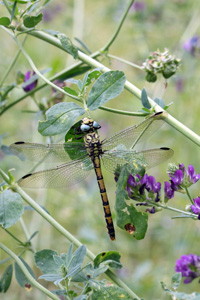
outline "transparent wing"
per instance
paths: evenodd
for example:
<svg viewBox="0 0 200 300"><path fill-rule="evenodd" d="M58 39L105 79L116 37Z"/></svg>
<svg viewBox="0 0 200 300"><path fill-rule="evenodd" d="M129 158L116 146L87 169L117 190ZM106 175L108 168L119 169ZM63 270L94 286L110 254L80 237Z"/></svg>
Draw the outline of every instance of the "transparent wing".
<svg viewBox="0 0 200 300"><path fill-rule="evenodd" d="M160 112L153 115L136 125L134 125L123 130L118 132L112 136L108 138L107 138L102 142L103 150L110 150L120 144L126 145L127 149L129 149L134 143L134 145L146 139L152 134L158 130L163 124L164 120L162 119L164 112Z"/></svg>
<svg viewBox="0 0 200 300"><path fill-rule="evenodd" d="M22 160L27 159L33 161L40 161L40 160L46 163L61 163L66 162L73 159L77 159L84 158L87 154L84 144L82 143L71 142L62 144L46 144L48 145L43 144L33 143L18 142L11 145L10 146L10 151L15 155L16 155L22 159Z"/></svg>
<svg viewBox="0 0 200 300"><path fill-rule="evenodd" d="M72 161L68 163L59 166L55 168L45 170L25 175L17 182L21 187L30 188L62 188L70 186L75 184L81 181L88 176L89 172L93 167L90 158L87 158L83 160Z"/></svg>
<svg viewBox="0 0 200 300"><path fill-rule="evenodd" d="M115 172L117 166L122 166L126 163L128 163L132 165L137 165L139 162L145 164L147 169L155 166L163 162L173 156L173 150L169 148L159 148L157 149L153 149L145 150L140 152L132 151L113 151L105 152L102 158L103 163L106 169L113 173Z"/></svg>

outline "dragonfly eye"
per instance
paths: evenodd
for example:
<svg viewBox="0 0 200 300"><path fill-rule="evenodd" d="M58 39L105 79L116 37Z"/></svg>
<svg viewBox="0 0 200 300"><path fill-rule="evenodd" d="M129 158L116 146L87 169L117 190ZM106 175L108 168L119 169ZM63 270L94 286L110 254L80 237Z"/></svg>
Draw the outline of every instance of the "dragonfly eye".
<svg viewBox="0 0 200 300"><path fill-rule="evenodd" d="M93 127L96 129L99 129L101 127L95 120L93 123Z"/></svg>
<svg viewBox="0 0 200 300"><path fill-rule="evenodd" d="M90 126L85 124L82 124L80 127L81 131L84 131L85 132L89 130L90 128Z"/></svg>

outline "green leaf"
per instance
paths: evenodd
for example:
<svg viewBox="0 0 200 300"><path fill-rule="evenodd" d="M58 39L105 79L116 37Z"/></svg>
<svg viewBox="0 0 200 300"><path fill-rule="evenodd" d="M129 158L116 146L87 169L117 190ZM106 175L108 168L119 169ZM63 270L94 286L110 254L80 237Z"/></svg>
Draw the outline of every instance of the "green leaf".
<svg viewBox="0 0 200 300"><path fill-rule="evenodd" d="M74 39L87 51L85 52L88 52L89 54L93 54L92 53L85 43L79 39L77 38Z"/></svg>
<svg viewBox="0 0 200 300"><path fill-rule="evenodd" d="M84 245L80 246L73 254L73 259L70 264L69 268L69 272L71 272L71 269L75 267L76 267L76 265L82 264L85 258L86 254L86 246Z"/></svg>
<svg viewBox="0 0 200 300"><path fill-rule="evenodd" d="M64 103L59 103L52 106L48 111L47 109L46 116L47 120L43 121L40 121L38 125L38 131L44 136L50 136L62 133L62 132L66 132L70 129L76 118L85 113L85 110L78 105L72 102L68 103L62 102Z"/></svg>
<svg viewBox="0 0 200 300"><path fill-rule="evenodd" d="M57 35L59 40L60 40L62 46L68 53L72 55L74 59L77 59L78 57L78 51L76 46L74 46L70 39L66 35L62 34L59 34Z"/></svg>
<svg viewBox="0 0 200 300"><path fill-rule="evenodd" d="M54 255L57 255L57 251L49 249L46 249L36 252L35 257L34 255L35 263L37 266L43 273L44 274L59 274L60 270L55 262L54 257Z"/></svg>
<svg viewBox="0 0 200 300"><path fill-rule="evenodd" d="M165 104L163 100L164 99L159 98L155 98L154 101L160 106L164 109L165 108Z"/></svg>
<svg viewBox="0 0 200 300"><path fill-rule="evenodd" d="M21 269L15 261L15 276L18 283L22 288L27 288L29 290L31 288L32 284L29 280L25 275ZM35 279L35 276L32 270L28 264L20 257L19 257L21 261L22 261L26 268L34 279Z"/></svg>
<svg viewBox="0 0 200 300"><path fill-rule="evenodd" d="M82 81L80 79L77 81L77 85L80 91L82 91L84 86L83 85Z"/></svg>
<svg viewBox="0 0 200 300"><path fill-rule="evenodd" d="M72 281L81 282L86 282L91 280L94 279L101 274L106 272L110 266L102 264L99 267L95 268L93 267L91 263L84 267L83 272L80 272L76 277L75 275L72 279Z"/></svg>
<svg viewBox="0 0 200 300"><path fill-rule="evenodd" d="M61 76L59 76L59 79L64 80L83 74L92 68L88 66L77 66L77 67L73 69L68 71Z"/></svg>
<svg viewBox="0 0 200 300"><path fill-rule="evenodd" d="M94 69L93 71L89 72L86 73L83 79L83 85L86 86L90 85L91 82L95 80L99 77L100 77L101 74L100 69Z"/></svg>
<svg viewBox="0 0 200 300"><path fill-rule="evenodd" d="M64 260L66 268L67 266L67 269L72 258L73 244L71 243L68 250L66 254L64 253L61 254L62 261L63 260Z"/></svg>
<svg viewBox="0 0 200 300"><path fill-rule="evenodd" d="M66 289L62 289L64 290L51 290L52 293L59 296L66 295Z"/></svg>
<svg viewBox="0 0 200 300"><path fill-rule="evenodd" d="M100 300L104 299L115 300L120 300L124 299L129 300L133 300L133 298L129 296L129 294L123 289L117 286L113 285L112 285L109 283L105 284L97 284L92 286L93 291L91 299L94 300Z"/></svg>
<svg viewBox="0 0 200 300"><path fill-rule="evenodd" d="M6 26L6 27L10 25L10 19L7 17L0 17L0 25Z"/></svg>
<svg viewBox="0 0 200 300"><path fill-rule="evenodd" d="M182 276L181 272L178 272L174 274L171 280L171 282L172 288L176 290L179 286L181 282Z"/></svg>
<svg viewBox="0 0 200 300"><path fill-rule="evenodd" d="M11 265L9 265L4 272L0 280L0 294L1 292L6 293L6 292L8 289L10 285L12 277L13 270L13 266Z"/></svg>
<svg viewBox="0 0 200 300"><path fill-rule="evenodd" d="M94 84L89 94L87 102L87 105L90 110L94 110L101 106L110 100L116 97L123 91L126 78L125 74L121 71L110 71L101 75L98 79Z"/></svg>
<svg viewBox="0 0 200 300"><path fill-rule="evenodd" d="M74 133L75 132L76 132L81 125L82 121L83 120L80 120L74 124L70 129L65 136L65 140L66 144L68 142L77 142L77 138L76 137ZM70 155L71 159L75 159L73 157L75 157L76 159L77 154L75 153L71 153L69 150L69 155L72 154L72 157ZM83 136L82 138L78 140L78 142L80 142L84 143L84 141Z"/></svg>
<svg viewBox="0 0 200 300"><path fill-rule="evenodd" d="M15 224L19 219L23 213L24 211L24 206L23 201L20 195L9 190L4 190L0 195L0 224L1 224L3 228L8 228Z"/></svg>
<svg viewBox="0 0 200 300"><path fill-rule="evenodd" d="M94 267L96 268L101 264L103 263L109 265L109 267L113 268L118 269L122 268L122 266L120 262L120 256L119 252L113 251L109 251L107 252L103 252L97 255L94 260Z"/></svg>
<svg viewBox="0 0 200 300"><path fill-rule="evenodd" d="M135 237L135 238L139 240L144 238L147 228L148 214L146 213L140 212L139 213L133 205L128 205L125 200L126 199L127 199L126 187L128 178L130 173L129 168L131 167L128 165L126 165L122 168L117 184L116 200L115 207L117 215L117 225L122 229L127 231Z"/></svg>
<svg viewBox="0 0 200 300"><path fill-rule="evenodd" d="M35 27L38 23L42 21L43 14L41 12L39 15L35 16L30 16L26 15L23 19L23 23L25 27L30 28L31 28Z"/></svg>
<svg viewBox="0 0 200 300"><path fill-rule="evenodd" d="M150 106L148 98L145 88L143 88L141 94L141 100L144 107L145 108L150 109L151 108L151 104Z"/></svg>
<svg viewBox="0 0 200 300"><path fill-rule="evenodd" d="M39 232L40 231L35 231L30 237L28 240L28 242L32 240Z"/></svg>
<svg viewBox="0 0 200 300"><path fill-rule="evenodd" d="M70 94L73 95L78 96L78 93L74 90L68 87L64 87L64 91L65 91Z"/></svg>
<svg viewBox="0 0 200 300"><path fill-rule="evenodd" d="M63 277L59 274L43 274L45 275L41 275L39 278L39 279L43 279L47 281L53 282L58 281L62 281L63 279Z"/></svg>
<svg viewBox="0 0 200 300"><path fill-rule="evenodd" d="M53 257L54 261L58 268L60 268L64 265L65 261L59 256L58 255L54 255Z"/></svg>
<svg viewBox="0 0 200 300"><path fill-rule="evenodd" d="M172 290L169 289L164 282L161 282L161 286L164 291L171 296L172 299L181 300L200 300L200 294L196 292L192 293L193 294L188 294L181 292L179 292Z"/></svg>
<svg viewBox="0 0 200 300"><path fill-rule="evenodd" d="M87 300L88 298L88 296L86 295L80 295L77 297L73 299L76 300Z"/></svg>
<svg viewBox="0 0 200 300"><path fill-rule="evenodd" d="M132 205L128 207L128 214L130 214L131 224L135 227L135 231L133 235L137 240L143 239L145 236L147 230L148 224L148 214L144 212L138 212L134 206Z"/></svg>

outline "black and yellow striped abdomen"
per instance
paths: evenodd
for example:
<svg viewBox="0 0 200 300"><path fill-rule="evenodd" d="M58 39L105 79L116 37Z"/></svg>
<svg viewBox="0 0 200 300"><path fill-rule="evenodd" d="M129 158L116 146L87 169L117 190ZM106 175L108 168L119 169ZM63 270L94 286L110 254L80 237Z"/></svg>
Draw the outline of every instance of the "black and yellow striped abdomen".
<svg viewBox="0 0 200 300"><path fill-rule="evenodd" d="M115 240L115 232L112 217L109 203L105 186L101 169L100 158L100 157L102 153L102 147L98 134L94 132L90 132L84 136L84 140L87 151L90 158L94 166L95 171L98 183L102 201L108 232L109 235L111 240Z"/></svg>
<svg viewBox="0 0 200 300"><path fill-rule="evenodd" d="M104 183L103 176L101 170L100 161L99 157L96 156L92 158L92 162L93 162L96 175L98 183L102 201L106 223L109 235L111 240L115 240L115 232L112 217L109 203L106 190Z"/></svg>

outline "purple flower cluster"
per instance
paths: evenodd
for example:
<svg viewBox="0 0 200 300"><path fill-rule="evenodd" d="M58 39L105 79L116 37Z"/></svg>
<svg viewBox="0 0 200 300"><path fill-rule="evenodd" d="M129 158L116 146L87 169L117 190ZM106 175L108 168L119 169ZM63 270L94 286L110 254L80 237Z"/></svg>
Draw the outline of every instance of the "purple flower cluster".
<svg viewBox="0 0 200 300"><path fill-rule="evenodd" d="M185 42L184 46L183 46L185 50L191 54L192 56L196 56L196 55L200 54L200 38L199 36L195 36Z"/></svg>
<svg viewBox="0 0 200 300"><path fill-rule="evenodd" d="M36 87L38 81L37 79L35 80L29 84L23 87L23 90L26 92L28 92L32 90ZM30 81L31 77L35 75L35 72L27 71L24 76L24 83L26 83L29 79Z"/></svg>
<svg viewBox="0 0 200 300"><path fill-rule="evenodd" d="M187 255L182 255L181 258L176 261L176 265L175 268L176 272L181 272L182 276L187 278L184 279L184 283L189 283L194 279L200 276L200 256L194 255L195 254L191 254Z"/></svg>
<svg viewBox="0 0 200 300"><path fill-rule="evenodd" d="M172 166L170 171L169 172L170 182L165 182L164 188L165 194L165 200L168 200L174 197L174 192L183 190L183 188L187 188L198 181L200 178L200 174L195 174L195 171L193 166L191 165L188 166L188 169L185 168L184 164L179 164L178 169L176 166Z"/></svg>
<svg viewBox="0 0 200 300"><path fill-rule="evenodd" d="M135 177L130 174L128 179L127 182L127 190L129 198L134 199L132 200L141 201L136 205L141 205L148 206L150 205L146 202L141 202L142 201L152 200L153 201L158 202L160 199L161 184L160 182L156 182L155 178L152 176L148 176L146 173L142 178L138 173ZM151 213L155 213L155 208L153 207L150 209L145 210L149 212Z"/></svg>

